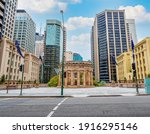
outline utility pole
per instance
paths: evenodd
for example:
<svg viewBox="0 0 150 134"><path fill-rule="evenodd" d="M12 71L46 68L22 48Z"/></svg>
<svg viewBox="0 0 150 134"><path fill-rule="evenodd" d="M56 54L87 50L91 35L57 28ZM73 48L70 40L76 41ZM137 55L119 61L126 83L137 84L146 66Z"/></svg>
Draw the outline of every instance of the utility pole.
<svg viewBox="0 0 150 134"><path fill-rule="evenodd" d="M61 85L61 96L65 95L64 94L64 12L62 9L60 12L62 15L62 24L63 38L63 45L62 50L63 48L62 53L62 73L61 76L62 74Z"/></svg>

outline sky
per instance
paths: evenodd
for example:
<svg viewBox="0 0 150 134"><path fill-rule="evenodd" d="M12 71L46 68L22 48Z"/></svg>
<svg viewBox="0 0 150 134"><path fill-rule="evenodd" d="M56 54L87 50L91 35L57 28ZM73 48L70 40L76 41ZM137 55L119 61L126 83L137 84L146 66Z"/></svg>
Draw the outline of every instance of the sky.
<svg viewBox="0 0 150 134"><path fill-rule="evenodd" d="M42 32L44 31L46 24L46 20L49 19L57 19L61 21L61 17L60 10L64 10L64 13L65 25L67 28L67 51L70 51L78 53L82 56L84 60L90 60L91 58L91 53L90 38L91 28L93 24L94 19L97 13L99 13L105 10L106 9L124 9L126 13L126 18L129 19L135 19L136 23L136 29L138 40L139 41L145 38L146 37L150 37L150 1L148 0L18 0L18 9L25 9L30 15L33 19L36 24L37 29L35 30L40 33L40 27L42 28Z"/></svg>

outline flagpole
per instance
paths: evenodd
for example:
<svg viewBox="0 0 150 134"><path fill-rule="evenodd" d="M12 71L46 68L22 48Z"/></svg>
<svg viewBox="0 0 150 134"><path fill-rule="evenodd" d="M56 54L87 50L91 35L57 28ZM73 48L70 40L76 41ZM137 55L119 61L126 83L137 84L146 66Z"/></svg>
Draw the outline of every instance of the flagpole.
<svg viewBox="0 0 150 134"><path fill-rule="evenodd" d="M24 63L22 66L22 78L21 85L20 96L22 96L23 86L24 74Z"/></svg>
<svg viewBox="0 0 150 134"><path fill-rule="evenodd" d="M133 63L132 63L133 77L135 78L136 84L136 93L138 96L139 92L138 85L137 73L136 69L135 58L134 45L132 38L132 35L131 37L131 43L132 53Z"/></svg>

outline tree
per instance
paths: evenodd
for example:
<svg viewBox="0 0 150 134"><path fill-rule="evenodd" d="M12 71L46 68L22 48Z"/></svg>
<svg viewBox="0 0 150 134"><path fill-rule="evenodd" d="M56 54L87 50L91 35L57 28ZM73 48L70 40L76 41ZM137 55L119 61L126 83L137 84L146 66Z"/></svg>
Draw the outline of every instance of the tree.
<svg viewBox="0 0 150 134"><path fill-rule="evenodd" d="M2 75L1 80L0 78L0 83L2 83L2 85L5 81L5 75Z"/></svg>
<svg viewBox="0 0 150 134"><path fill-rule="evenodd" d="M57 76L55 76L52 78L50 80L48 84L49 87L57 87L59 78L58 74Z"/></svg>
<svg viewBox="0 0 150 134"><path fill-rule="evenodd" d="M150 78L150 74L149 75L148 73L147 78Z"/></svg>

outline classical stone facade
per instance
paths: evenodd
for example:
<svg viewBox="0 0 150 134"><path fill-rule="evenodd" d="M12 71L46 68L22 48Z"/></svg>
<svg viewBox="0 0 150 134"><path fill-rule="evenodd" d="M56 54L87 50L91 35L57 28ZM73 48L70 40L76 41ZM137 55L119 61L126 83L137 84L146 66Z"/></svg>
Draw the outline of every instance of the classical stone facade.
<svg viewBox="0 0 150 134"><path fill-rule="evenodd" d="M88 87L92 87L93 85L93 68L91 62L77 62L69 61L65 63L64 74L65 79L64 80L64 87L71 88L77 88ZM60 87L61 85L61 65L60 67L59 82L58 86Z"/></svg>

